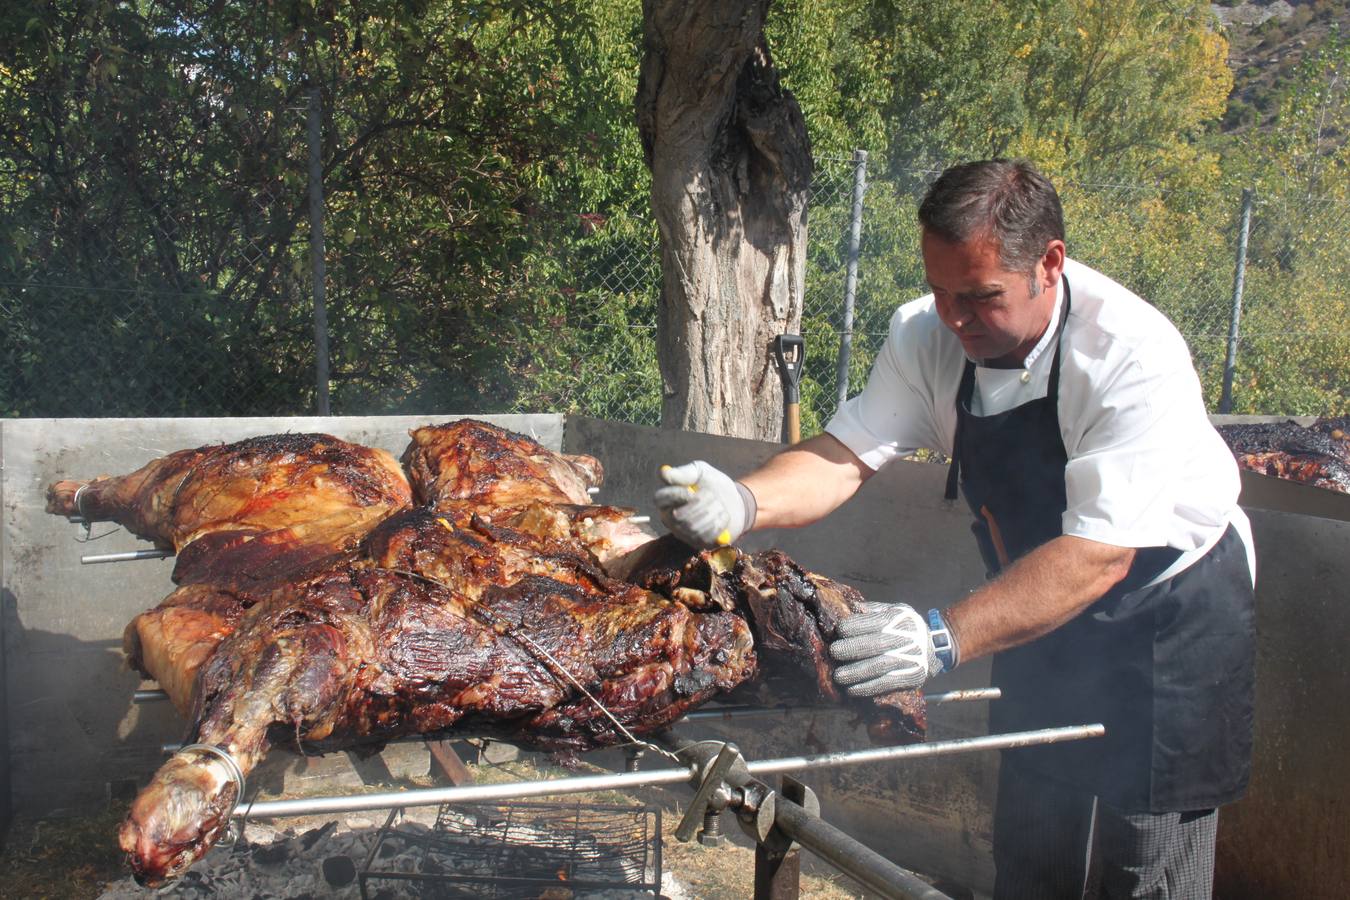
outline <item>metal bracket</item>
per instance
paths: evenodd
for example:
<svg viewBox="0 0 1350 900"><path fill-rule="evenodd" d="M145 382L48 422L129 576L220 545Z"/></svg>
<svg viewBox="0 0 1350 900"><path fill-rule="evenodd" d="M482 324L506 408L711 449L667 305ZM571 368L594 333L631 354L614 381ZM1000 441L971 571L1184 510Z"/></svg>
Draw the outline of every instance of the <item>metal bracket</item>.
<svg viewBox="0 0 1350 900"><path fill-rule="evenodd" d="M768 790L756 804L744 804L738 814L744 831L757 842L773 853L783 855L798 847L797 843L775 826L778 793ZM785 774L782 778L781 796L786 800L796 804L812 816L819 816L820 806L818 797L807 785ZM747 787L747 794L755 783Z"/></svg>
<svg viewBox="0 0 1350 900"><path fill-rule="evenodd" d="M690 804L674 833L680 842L689 842L709 812L718 813L727 806L731 798L730 792L725 783L725 778L735 764L743 760L736 745L724 743L715 758L703 768L698 787Z"/></svg>

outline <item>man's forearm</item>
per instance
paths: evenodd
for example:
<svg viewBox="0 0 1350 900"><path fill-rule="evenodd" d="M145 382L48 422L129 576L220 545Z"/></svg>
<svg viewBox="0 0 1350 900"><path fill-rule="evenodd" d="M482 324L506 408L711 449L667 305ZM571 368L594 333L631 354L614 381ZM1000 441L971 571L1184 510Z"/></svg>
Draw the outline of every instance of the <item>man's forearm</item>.
<svg viewBox="0 0 1350 900"><path fill-rule="evenodd" d="M1000 576L947 609L946 616L957 641L963 662L1026 643L1068 622L1126 576L1136 551L1067 535L1051 540L1008 567Z"/></svg>
<svg viewBox="0 0 1350 900"><path fill-rule="evenodd" d="M755 528L796 527L813 523L831 512L852 496L872 472L844 445L828 434L821 434L776 455L763 466L740 480L754 495L757 507Z"/></svg>

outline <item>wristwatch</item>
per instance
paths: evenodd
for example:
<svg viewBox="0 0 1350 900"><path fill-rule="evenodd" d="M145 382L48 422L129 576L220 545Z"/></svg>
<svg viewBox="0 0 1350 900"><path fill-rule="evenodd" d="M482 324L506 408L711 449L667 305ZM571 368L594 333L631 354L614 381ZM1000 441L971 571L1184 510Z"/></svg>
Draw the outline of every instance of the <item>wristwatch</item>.
<svg viewBox="0 0 1350 900"><path fill-rule="evenodd" d="M953 670L956 666L959 658L957 647L945 620L940 610L933 608L928 611L928 620L930 631L930 639L934 648L935 654L944 672Z"/></svg>

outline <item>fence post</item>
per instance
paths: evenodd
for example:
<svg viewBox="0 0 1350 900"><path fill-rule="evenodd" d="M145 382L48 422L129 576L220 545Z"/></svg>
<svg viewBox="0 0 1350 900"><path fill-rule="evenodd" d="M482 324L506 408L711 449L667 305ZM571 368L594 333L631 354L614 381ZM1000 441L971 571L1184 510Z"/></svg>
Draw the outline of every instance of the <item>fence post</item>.
<svg viewBox="0 0 1350 900"><path fill-rule="evenodd" d="M330 415L329 384L329 353L325 285L326 277L323 214L321 107L322 103L321 88L310 87L307 112L309 165L310 244L312 264L315 348L316 352L316 414L323 417Z"/></svg>
<svg viewBox="0 0 1350 900"><path fill-rule="evenodd" d="M849 376L861 227L863 211L863 199L866 186L866 165L868 154L866 150L856 149L853 157L854 167L854 177L843 314L840 336L840 344L837 357L837 405L841 407L847 399L849 384Z"/></svg>
<svg viewBox="0 0 1350 900"><path fill-rule="evenodd" d="M1226 414L1231 413L1232 401L1232 383L1234 378L1239 334L1251 211L1254 198L1254 189L1248 188L1243 190L1229 328L1219 413Z"/></svg>

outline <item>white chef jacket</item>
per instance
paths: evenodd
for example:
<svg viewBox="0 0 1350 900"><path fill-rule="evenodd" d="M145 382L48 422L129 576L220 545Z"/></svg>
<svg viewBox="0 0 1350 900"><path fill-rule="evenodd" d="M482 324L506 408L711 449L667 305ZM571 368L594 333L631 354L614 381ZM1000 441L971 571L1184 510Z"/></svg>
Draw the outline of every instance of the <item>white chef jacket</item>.
<svg viewBox="0 0 1350 900"><path fill-rule="evenodd" d="M1070 312L1062 332L1058 419L1068 459L1065 472L1067 507L1062 517L1063 533L1122 547L1168 546L1183 551L1183 557L1166 575L1180 571L1209 550L1232 522L1242 533L1250 553L1249 527L1237 503L1240 485L1235 459L1206 416L1200 385L1185 341L1165 316L1132 292L1087 266L1066 259L1064 274L1070 289ZM900 306L891 319L889 334L862 392L844 404L825 429L873 469L925 447L951 455L956 423L955 400L966 357L957 337L940 322L932 294ZM974 415L994 415L1047 395L1057 329L1051 326L1019 369L976 368L971 410ZM1061 318L1065 292L1058 285L1052 323Z"/></svg>

